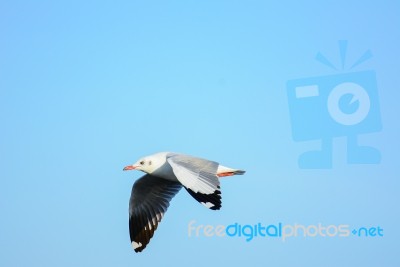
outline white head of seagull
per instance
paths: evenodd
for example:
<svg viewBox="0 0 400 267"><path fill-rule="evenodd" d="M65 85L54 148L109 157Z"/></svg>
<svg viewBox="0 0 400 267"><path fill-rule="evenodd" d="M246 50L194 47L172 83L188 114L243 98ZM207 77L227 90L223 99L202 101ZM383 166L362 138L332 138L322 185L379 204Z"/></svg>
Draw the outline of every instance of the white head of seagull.
<svg viewBox="0 0 400 267"><path fill-rule="evenodd" d="M141 158L133 164L127 166L122 170L139 170L147 173L134 183L129 204L129 225L131 242L135 252L141 252L148 244L169 206L169 202L179 191L183 187L195 199L206 207L213 210L219 210L221 207L221 194L219 177L230 176L240 174L245 174L242 170L225 167L214 161L204 159L181 154L167 152L163 152Z"/></svg>
<svg viewBox="0 0 400 267"><path fill-rule="evenodd" d="M148 174L151 174L165 164L166 160L166 156L169 152L162 152L155 154L151 155L141 158L133 164L131 165L126 166L123 170L125 171L130 170L139 170L144 172Z"/></svg>

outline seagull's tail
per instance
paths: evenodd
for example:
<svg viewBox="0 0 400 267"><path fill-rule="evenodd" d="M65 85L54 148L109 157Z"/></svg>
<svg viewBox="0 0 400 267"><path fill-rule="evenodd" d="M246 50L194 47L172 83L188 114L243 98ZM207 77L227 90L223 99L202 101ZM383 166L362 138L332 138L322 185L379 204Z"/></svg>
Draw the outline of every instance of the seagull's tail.
<svg viewBox="0 0 400 267"><path fill-rule="evenodd" d="M217 172L217 176L219 177L223 177L237 175L242 175L246 172L244 170L234 169L233 169L220 165L218 168Z"/></svg>

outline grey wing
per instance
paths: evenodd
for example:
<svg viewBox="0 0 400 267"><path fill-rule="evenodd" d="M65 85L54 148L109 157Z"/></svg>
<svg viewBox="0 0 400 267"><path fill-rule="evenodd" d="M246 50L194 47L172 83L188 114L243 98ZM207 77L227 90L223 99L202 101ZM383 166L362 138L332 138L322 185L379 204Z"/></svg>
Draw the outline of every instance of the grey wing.
<svg viewBox="0 0 400 267"><path fill-rule="evenodd" d="M136 181L133 186L129 204L129 229L131 242L135 252L140 252L146 247L162 219L169 206L170 200L178 193L181 188L181 183L170 181L147 174Z"/></svg>
<svg viewBox="0 0 400 267"><path fill-rule="evenodd" d="M177 154L173 154L167 157L167 161L170 165L175 175L192 197L205 206L210 209L217 210L221 208L221 199L220 182L216 173L219 165L217 162L207 160L186 155Z"/></svg>

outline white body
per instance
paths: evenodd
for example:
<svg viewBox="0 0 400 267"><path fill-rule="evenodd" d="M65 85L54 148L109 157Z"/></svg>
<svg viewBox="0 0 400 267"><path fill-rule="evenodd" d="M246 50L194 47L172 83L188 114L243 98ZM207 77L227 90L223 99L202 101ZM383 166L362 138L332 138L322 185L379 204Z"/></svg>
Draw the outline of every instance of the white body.
<svg viewBox="0 0 400 267"><path fill-rule="evenodd" d="M167 162L167 156L177 155L177 153L167 152L160 152L140 159L132 165L136 170L140 170L149 174L165 179L173 181L178 181L178 180L171 167ZM219 176L225 173L234 173L240 171L240 170L227 167L222 165L218 165L218 169L217 170L216 175ZM145 164L141 164L142 161Z"/></svg>

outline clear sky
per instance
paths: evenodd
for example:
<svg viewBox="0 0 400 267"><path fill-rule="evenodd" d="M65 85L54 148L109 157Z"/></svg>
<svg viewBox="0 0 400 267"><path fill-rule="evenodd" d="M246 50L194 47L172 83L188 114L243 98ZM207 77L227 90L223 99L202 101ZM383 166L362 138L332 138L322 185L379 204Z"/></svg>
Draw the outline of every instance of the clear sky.
<svg viewBox="0 0 400 267"><path fill-rule="evenodd" d="M398 248L400 218L399 213L399 155L400 43L400 6L398 1L316 1L146 1L0 1L0 174L0 266L240 266L399 266ZM368 70L375 71L375 87L363 84L367 90L376 90L379 96L369 95L375 113L383 129L358 136L359 143L375 147L380 152L381 160L378 164L348 164L346 137L333 138L332 163L330 168L306 169L297 164L301 153L320 147L320 141L295 142L292 133L304 130L301 125L321 125L327 134L326 100L321 95L322 106L312 107L313 114L320 114L315 123L300 111L300 130L292 127L290 108L296 107L289 98L287 82L294 79L336 82L337 75L350 72L349 83L356 74ZM222 179L223 208L219 211L211 211L198 204L183 189L172 201L170 207L149 245L143 253L135 254L130 245L128 226L128 204L132 183L143 174L136 172L122 172L122 168L143 156L161 151L181 152L214 160L228 166L245 169L246 175ZM319 226L330 227L330 236L304 236L300 229L299 235L287 238L258 236L249 241L243 236L207 237L203 234L189 236L188 225L194 220L194 225L283 225L288 231L297 225L310 227L310 235ZM336 231L340 225L352 232L363 227L372 232L342 236ZM350 70L351 65L370 49L372 58ZM347 51L342 69L339 40L347 40ZM319 52L338 68L333 69L315 60ZM352 127L340 126L345 134ZM333 88L328 86L324 89L328 94Z"/></svg>

